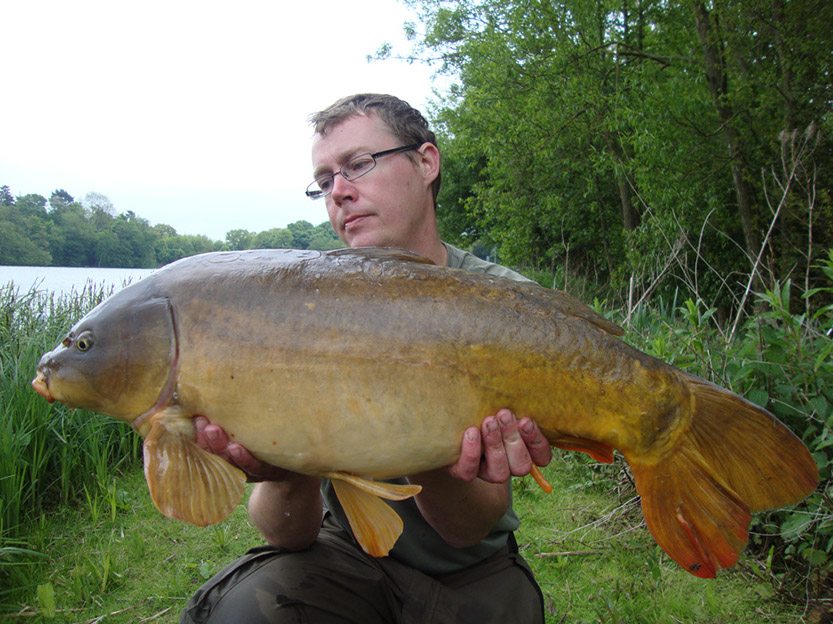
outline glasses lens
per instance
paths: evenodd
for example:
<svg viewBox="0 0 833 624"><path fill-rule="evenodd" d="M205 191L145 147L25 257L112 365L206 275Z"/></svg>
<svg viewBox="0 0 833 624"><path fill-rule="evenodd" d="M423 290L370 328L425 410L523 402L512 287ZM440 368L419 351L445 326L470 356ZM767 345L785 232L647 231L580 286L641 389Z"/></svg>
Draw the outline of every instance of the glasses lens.
<svg viewBox="0 0 833 624"><path fill-rule="evenodd" d="M333 182L333 176L324 176L312 182L306 189L306 195L312 199L318 199L327 195L332 192Z"/></svg>
<svg viewBox="0 0 833 624"><path fill-rule="evenodd" d="M342 166L341 172L344 177L349 180L353 180L366 174L375 167L376 163L372 155L368 154L363 154L349 161Z"/></svg>

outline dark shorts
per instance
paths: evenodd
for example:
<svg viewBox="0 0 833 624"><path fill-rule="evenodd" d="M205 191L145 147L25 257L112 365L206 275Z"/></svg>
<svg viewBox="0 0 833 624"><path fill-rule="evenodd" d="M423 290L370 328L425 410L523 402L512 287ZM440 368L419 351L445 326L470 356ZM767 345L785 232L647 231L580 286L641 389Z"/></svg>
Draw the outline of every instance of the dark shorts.
<svg viewBox="0 0 833 624"><path fill-rule="evenodd" d="M540 590L523 558L510 546L471 568L442 576L430 576L389 558L374 558L366 555L337 523L327 517L315 544L307 551L289 552L267 546L253 549L218 573L197 591L181 615L180 624L212 623L271 624L283 623L350 624L544 624L543 602Z"/></svg>

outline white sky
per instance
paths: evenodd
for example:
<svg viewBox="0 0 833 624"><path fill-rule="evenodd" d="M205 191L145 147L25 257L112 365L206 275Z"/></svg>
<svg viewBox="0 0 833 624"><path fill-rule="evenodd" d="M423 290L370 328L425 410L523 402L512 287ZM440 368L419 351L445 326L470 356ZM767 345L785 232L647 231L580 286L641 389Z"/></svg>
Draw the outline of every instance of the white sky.
<svg viewBox="0 0 833 624"><path fill-rule="evenodd" d="M344 95L367 91L394 93L424 112L432 93L431 68L392 60L368 63L365 58L388 40L402 53L411 50L403 35L403 22L416 18L397 0L365 0L358 2L271 0L147 0L129 3L118 0L20 0L0 3L0 73L3 93L0 99L0 185L8 185L14 195L36 193L48 198L55 189L64 188L79 201L90 191L108 196L119 214L130 210L153 223L168 223L181 234L202 234L223 241L227 231L238 228L259 231L305 219L316 225L327 218L322 201L314 203L302 195L310 177L310 128L306 118Z"/></svg>

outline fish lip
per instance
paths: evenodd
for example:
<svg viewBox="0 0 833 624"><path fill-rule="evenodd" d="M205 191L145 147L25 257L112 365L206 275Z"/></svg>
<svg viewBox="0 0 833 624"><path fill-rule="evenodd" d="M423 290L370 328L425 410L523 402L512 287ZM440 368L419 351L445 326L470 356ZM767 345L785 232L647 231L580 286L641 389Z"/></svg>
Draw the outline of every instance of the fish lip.
<svg viewBox="0 0 833 624"><path fill-rule="evenodd" d="M32 381L31 384L34 389L50 403L54 403L55 399L48 387L48 378L42 369L38 369L36 376Z"/></svg>

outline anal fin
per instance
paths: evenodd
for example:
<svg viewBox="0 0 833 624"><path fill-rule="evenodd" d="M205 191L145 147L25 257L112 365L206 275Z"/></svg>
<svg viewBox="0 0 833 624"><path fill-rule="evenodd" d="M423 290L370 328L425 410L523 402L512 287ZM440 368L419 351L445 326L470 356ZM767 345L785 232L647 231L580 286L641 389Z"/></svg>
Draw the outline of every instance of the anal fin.
<svg viewBox="0 0 833 624"><path fill-rule="evenodd" d="M404 500L417 494L422 490L422 486L416 485L400 485L363 478L349 473L341 472L330 472L322 475L334 481L342 481L347 482L360 489L368 493L381 498L398 501Z"/></svg>
<svg viewBox="0 0 833 624"><path fill-rule="evenodd" d="M404 500L418 493L422 487L413 485L399 485L373 481L343 473L330 473L324 476L331 479L336 494L343 508L355 536L364 551L375 557L385 557L390 552L403 530L403 522L397 513L379 497L383 497L392 500Z"/></svg>
<svg viewBox="0 0 833 624"><path fill-rule="evenodd" d="M597 461L608 464L613 462L613 449L609 446L600 442L591 439L562 435L549 439L551 445L561 449L566 450L582 452L587 454Z"/></svg>
<svg viewBox="0 0 833 624"><path fill-rule="evenodd" d="M226 518L242 500L246 481L244 473L221 458L200 448L193 440L191 418L179 415L169 416L163 412L155 418L143 446L145 475L154 504L163 515L199 526L205 526L216 523Z"/></svg>

